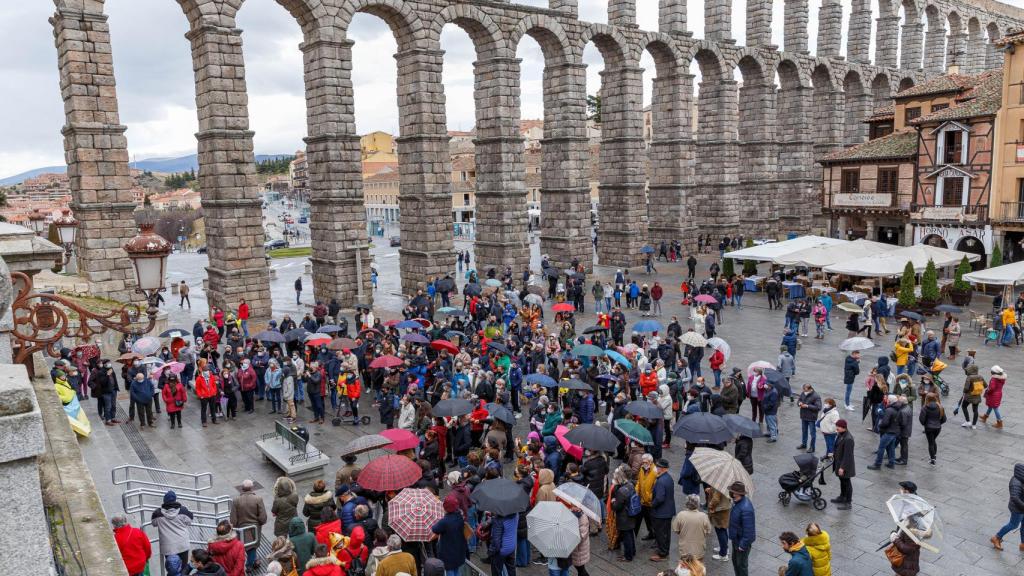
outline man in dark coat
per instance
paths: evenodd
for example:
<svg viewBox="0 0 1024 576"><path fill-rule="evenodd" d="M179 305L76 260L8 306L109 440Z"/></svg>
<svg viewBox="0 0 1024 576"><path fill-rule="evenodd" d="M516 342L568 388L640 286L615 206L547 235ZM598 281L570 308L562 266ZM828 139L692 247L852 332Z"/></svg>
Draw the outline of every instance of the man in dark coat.
<svg viewBox="0 0 1024 576"><path fill-rule="evenodd" d="M660 459L656 462L657 476L654 482L650 515L657 548L657 553L649 559L654 562L660 562L669 557L669 546L671 522L676 512L674 497L674 484L668 471L669 465L668 460Z"/></svg>
<svg viewBox="0 0 1024 576"><path fill-rule="evenodd" d="M847 510L851 509L852 493L852 479L856 473L854 450L855 444L853 436L848 430L846 419L840 419L836 423L837 436L834 449L832 467L834 472L839 479L840 485L840 492L839 496L831 500L839 510Z"/></svg>
<svg viewBox="0 0 1024 576"><path fill-rule="evenodd" d="M855 380L860 371L859 365L860 355L860 351L853 351L846 357L844 365L845 404L846 410L852 410L851 398L852 388Z"/></svg>

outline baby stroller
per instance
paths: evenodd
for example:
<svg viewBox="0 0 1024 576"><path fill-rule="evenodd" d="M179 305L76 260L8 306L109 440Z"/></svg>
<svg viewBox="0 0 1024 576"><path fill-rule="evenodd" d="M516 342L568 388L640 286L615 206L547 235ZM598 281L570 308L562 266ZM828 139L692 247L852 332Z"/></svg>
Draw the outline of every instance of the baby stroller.
<svg viewBox="0 0 1024 576"><path fill-rule="evenodd" d="M922 375L923 379L928 378L940 389L942 396L949 396L949 387L939 375L948 365L940 359L934 359L930 366L926 368L921 365L918 369L918 373Z"/></svg>
<svg viewBox="0 0 1024 576"><path fill-rule="evenodd" d="M784 506L788 506L792 498L796 498L799 502L810 502L815 510L824 510L827 506L827 502L822 496L820 489L814 486L814 477L820 477L820 483L824 485L824 471L832 464L830 459L821 460L819 466L819 459L812 454L805 453L793 457L799 469L779 476L779 483L783 490L778 495L779 500Z"/></svg>

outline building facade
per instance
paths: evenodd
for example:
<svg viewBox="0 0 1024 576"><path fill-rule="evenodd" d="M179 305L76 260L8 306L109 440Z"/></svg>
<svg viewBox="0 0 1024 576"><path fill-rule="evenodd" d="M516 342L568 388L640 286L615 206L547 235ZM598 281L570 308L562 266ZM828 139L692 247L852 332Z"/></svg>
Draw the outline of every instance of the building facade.
<svg viewBox="0 0 1024 576"><path fill-rule="evenodd" d="M995 242L1000 246L1005 262L1013 262L1024 260L1024 31L1000 39L995 46L1005 54L1001 92L1002 106L996 118L995 170L992 188L991 217L994 229Z"/></svg>

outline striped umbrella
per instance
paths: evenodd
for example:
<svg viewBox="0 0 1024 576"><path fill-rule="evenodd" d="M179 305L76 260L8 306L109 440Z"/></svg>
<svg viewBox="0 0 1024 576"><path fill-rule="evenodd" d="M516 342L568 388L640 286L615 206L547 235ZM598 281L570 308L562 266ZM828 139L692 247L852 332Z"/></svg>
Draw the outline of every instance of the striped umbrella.
<svg viewBox="0 0 1024 576"><path fill-rule="evenodd" d="M579 520L563 503L551 501L545 501L537 503L527 516L528 539L537 549L540 553L549 558L568 558L581 540L579 529Z"/></svg>
<svg viewBox="0 0 1024 576"><path fill-rule="evenodd" d="M433 536L431 527L444 516L443 504L433 493L426 489L405 488L388 503L388 525L406 542L425 542L431 540Z"/></svg>
<svg viewBox="0 0 1024 576"><path fill-rule="evenodd" d="M723 494L728 494L729 486L736 482L744 483L748 494L752 494L754 490L754 484L750 475L739 461L728 452L701 447L695 449L689 458L691 463L699 474L702 481L710 485Z"/></svg>
<svg viewBox="0 0 1024 576"><path fill-rule="evenodd" d="M372 460L359 474L358 480L360 487L379 492L396 491L410 486L417 482L422 476L422 468L407 457L399 455L387 455Z"/></svg>

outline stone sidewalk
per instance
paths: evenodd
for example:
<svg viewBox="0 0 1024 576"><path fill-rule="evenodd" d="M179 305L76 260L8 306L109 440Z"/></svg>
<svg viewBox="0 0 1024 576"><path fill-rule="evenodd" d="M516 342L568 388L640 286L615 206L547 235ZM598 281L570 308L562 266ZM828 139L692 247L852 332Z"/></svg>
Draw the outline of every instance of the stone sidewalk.
<svg viewBox="0 0 1024 576"><path fill-rule="evenodd" d="M862 391L856 388L857 413L845 413L856 441L858 475L854 480L854 505L852 511L839 511L832 505L820 513L799 502L784 508L777 500L778 476L793 469L799 435L798 409L785 402L780 411L781 439L775 445L756 440L754 449L758 540L751 556L751 574L773 574L787 560L775 537L785 529L800 533L809 521L816 521L833 536L833 574L844 576L879 576L891 574L883 554L875 551L893 527L884 503L898 488L898 482L909 478L920 486L920 494L938 507L944 523L945 540L940 554L922 553L922 574L985 576L1020 574L1024 567L1016 535L1009 535L1005 552L992 551L987 539L1007 520L1007 485L1014 462L1020 459L1024 426L1015 416L1024 412L1024 397L1017 382L1024 377L1024 362L1019 349L985 347L964 321L963 348L976 347L983 372L995 363L1007 370L1009 377L1003 404L1007 427L998 431L982 425L977 430L963 429L951 412L962 381L962 371L955 365L945 371L953 390L947 401L950 420L939 437L938 466L928 465L925 438L915 423L909 466L877 472L867 470L877 439L856 420ZM132 423L113 428L94 426L93 437L82 441L83 451L98 486L108 515L120 511L120 494L108 481L110 468L123 463L140 463L174 470L214 472L215 484L212 494L232 494L244 478L252 478L265 487L259 492L270 507L270 489L279 471L263 461L253 443L262 434L272 430L272 417L265 414L268 408L258 402L257 414L202 430L195 401L185 407L185 430L170 430L162 417L156 430L142 431L143 442L130 442L125 432L134 432ZM742 311L727 307L717 333L732 344L733 354L727 365L745 368L755 360L775 360L782 333L783 313L768 311L763 295L747 294ZM845 336L844 321L837 316L832 318L836 330L821 341L806 337L798 354L794 389L809 381L825 397L842 398L842 364L845 355L836 348ZM653 552L642 541L634 565L615 562L615 554L605 551L604 537L593 540L594 557L589 569L596 574L652 574L672 566L667 562L656 566L645 559ZM363 407L376 421L367 428L312 426L312 443L327 452L340 467L337 448L364 431L378 431L376 415L367 402ZM659 263L659 273L649 279L661 281L666 289L663 323L678 314L685 326L688 313L679 303L678 283L685 266ZM878 357L888 353L889 336L875 339L881 348L865 352L861 372L865 375ZM682 444L676 441L667 453L675 479L682 462ZM709 575L732 575L731 566L709 559ZM838 481L830 476L823 490L827 499L838 495ZM587 298L588 311L577 325L589 326L594 318ZM544 568L531 565L526 574L546 574ZM95 402L87 401L86 410L95 421ZM614 274L614 269L598 268L599 277ZM309 490L311 481L298 485L303 494ZM701 257L700 271L706 270L708 257ZM329 469L324 476L330 484L335 469ZM127 397L122 392L121 409L127 409ZM988 307L987 301L974 303L977 309ZM818 438L819 456L823 454L823 439ZM523 424L518 426L516 435L525 435ZM628 311L630 324L639 316ZM300 418L309 414L300 408Z"/></svg>

